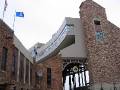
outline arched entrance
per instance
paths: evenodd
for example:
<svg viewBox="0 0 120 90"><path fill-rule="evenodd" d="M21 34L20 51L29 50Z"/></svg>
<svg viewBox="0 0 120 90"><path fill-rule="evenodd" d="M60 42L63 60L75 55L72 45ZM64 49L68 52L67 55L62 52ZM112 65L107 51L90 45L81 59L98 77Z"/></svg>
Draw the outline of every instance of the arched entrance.
<svg viewBox="0 0 120 90"><path fill-rule="evenodd" d="M64 64L65 65L62 73L63 77L63 84L64 90L88 90L89 84L89 73L87 69L87 66L85 62L80 62L78 61L80 60L75 60L79 62L76 62L73 61L73 62L70 61L69 63L69 60L65 60L66 65Z"/></svg>

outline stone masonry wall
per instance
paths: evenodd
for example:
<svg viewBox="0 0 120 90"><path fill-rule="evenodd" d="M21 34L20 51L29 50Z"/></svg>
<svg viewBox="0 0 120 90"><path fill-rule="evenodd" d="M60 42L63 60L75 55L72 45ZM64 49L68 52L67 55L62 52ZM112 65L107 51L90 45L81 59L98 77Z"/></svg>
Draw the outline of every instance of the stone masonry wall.
<svg viewBox="0 0 120 90"><path fill-rule="evenodd" d="M88 66L90 73L90 81L92 86L93 86L92 90L100 90L101 87L106 90L113 90L115 85L113 84L115 84L120 87L118 84L120 83L120 66L119 68L120 62L119 58L120 50L120 29L108 21L106 16L105 9L93 1L91 0L87 0L81 4L80 9L80 18L83 28L85 35L85 42L87 47L88 53ZM102 31L104 33L104 37L102 41L103 42L97 42L96 37L96 32L94 23L94 19L100 20Z"/></svg>

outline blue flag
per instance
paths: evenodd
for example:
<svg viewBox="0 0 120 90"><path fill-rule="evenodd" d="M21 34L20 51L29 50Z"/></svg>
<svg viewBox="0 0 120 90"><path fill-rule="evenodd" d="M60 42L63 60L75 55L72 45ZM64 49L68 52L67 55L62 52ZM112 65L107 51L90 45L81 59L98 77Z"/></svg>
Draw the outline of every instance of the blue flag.
<svg viewBox="0 0 120 90"><path fill-rule="evenodd" d="M24 17L24 13L22 12L16 12L16 17Z"/></svg>

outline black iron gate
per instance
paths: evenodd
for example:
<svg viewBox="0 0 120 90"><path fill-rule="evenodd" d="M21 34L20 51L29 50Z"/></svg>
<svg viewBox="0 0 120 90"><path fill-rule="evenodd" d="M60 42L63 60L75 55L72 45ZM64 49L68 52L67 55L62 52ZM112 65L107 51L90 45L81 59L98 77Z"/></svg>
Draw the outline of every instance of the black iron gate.
<svg viewBox="0 0 120 90"><path fill-rule="evenodd" d="M89 73L87 69L85 64L81 63L83 64L77 63L70 63L67 65L66 66L63 71L63 84L64 90L65 90L65 86L66 88L65 84L68 83L68 84L67 88L68 86L67 90L68 90L69 87L69 90L90 90L88 89L89 85L89 77L88 73Z"/></svg>

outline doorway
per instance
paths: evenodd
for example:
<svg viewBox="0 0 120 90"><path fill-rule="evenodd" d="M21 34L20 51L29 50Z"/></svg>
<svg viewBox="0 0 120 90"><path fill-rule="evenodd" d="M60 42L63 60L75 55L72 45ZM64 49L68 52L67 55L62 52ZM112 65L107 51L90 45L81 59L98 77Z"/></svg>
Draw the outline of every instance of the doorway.
<svg viewBox="0 0 120 90"><path fill-rule="evenodd" d="M88 89L89 83L89 71L87 69L85 64L75 63L71 63L67 65L64 69L62 74L63 76L63 84L64 90L88 90L87 87Z"/></svg>

